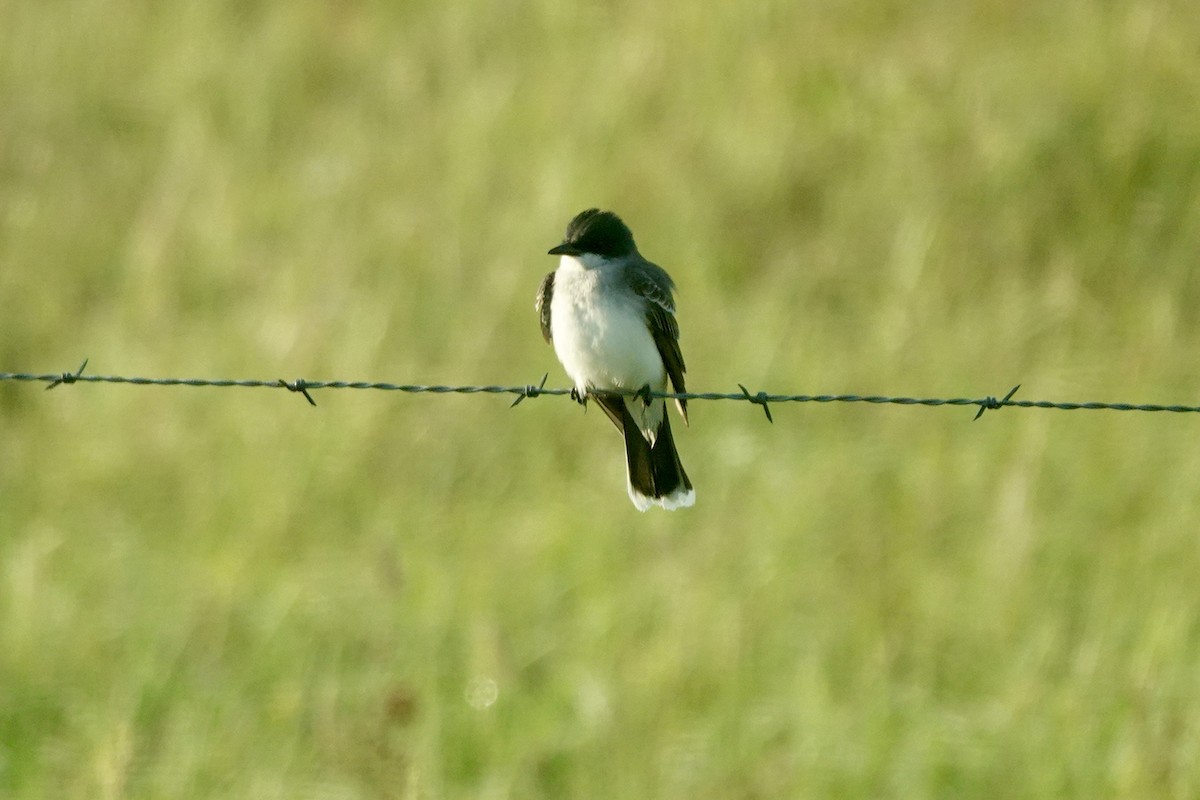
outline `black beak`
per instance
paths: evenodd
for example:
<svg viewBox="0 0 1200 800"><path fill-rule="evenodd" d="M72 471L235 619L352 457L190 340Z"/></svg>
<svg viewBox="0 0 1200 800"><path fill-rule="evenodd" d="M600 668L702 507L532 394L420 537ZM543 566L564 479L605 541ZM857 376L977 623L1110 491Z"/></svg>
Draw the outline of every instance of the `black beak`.
<svg viewBox="0 0 1200 800"><path fill-rule="evenodd" d="M560 255L579 256L580 251L572 245L568 244L564 242L552 248L548 252L549 255Z"/></svg>

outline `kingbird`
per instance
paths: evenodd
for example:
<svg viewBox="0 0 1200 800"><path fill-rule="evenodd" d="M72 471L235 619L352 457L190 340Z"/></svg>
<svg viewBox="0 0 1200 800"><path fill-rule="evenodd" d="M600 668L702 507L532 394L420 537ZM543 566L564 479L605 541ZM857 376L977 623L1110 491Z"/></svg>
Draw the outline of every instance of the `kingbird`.
<svg viewBox="0 0 1200 800"><path fill-rule="evenodd" d="M574 384L573 397L586 406L589 397L598 403L625 439L628 496L641 512L656 504L670 510L693 505L696 495L675 449L664 399L651 397L651 392L666 392L668 378L676 393L685 393L685 364L680 348L673 296L674 283L666 272L640 255L629 228L615 213L592 208L577 214L568 225L563 241L547 252L560 257L558 268L543 279L535 302L543 334ZM675 400L686 426L688 419L685 399Z"/></svg>

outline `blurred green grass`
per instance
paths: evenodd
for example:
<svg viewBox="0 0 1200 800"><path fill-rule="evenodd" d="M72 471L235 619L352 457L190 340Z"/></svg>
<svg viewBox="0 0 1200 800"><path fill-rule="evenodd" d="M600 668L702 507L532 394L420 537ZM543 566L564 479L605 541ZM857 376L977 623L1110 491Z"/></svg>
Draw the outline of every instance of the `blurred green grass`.
<svg viewBox="0 0 1200 800"><path fill-rule="evenodd" d="M1191 797L1200 792L1199 453L1188 416L1004 410L971 425L969 409L785 406L768 427L758 408L698 403L679 444L699 494L692 511L639 515L624 497L620 446L601 420L565 402L320 392L318 409L278 392L0 384L0 795L7 797ZM568 218L590 204L616 208L678 283L683 342L694 389L985 396L1022 382L1024 398L1195 403L1200 241L1200 9L1184 2L866 3L641 6L629 3L140 3L86 0L62 6L0 2L0 370L59 371L89 357L96 373L436 382L565 382L537 330L531 299Z"/></svg>

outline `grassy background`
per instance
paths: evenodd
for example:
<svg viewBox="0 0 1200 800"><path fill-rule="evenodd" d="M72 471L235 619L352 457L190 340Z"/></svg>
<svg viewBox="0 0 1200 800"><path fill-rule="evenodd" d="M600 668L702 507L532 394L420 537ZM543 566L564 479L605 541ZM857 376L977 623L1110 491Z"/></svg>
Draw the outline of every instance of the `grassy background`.
<svg viewBox="0 0 1200 800"><path fill-rule="evenodd" d="M509 409L504 398L319 392L318 407L273 391L0 384L0 796L15 798L1193 797L1200 793L1200 439L1191 416L1006 409L971 424L971 409L777 406L773 427L750 405L698 402L678 443L699 494L690 512L638 514L625 498L620 445L602 418L550 397ZM647 253L675 275L692 388L949 396L999 394L1020 381L1024 398L1196 403L1200 338L1200 6L1186 2L858 2L652 5L620 2L201 3L82 0L67 4L0 2L0 370L61 371L89 356L94 373L522 384L562 373L538 333L532 298L569 216L592 204L619 210Z"/></svg>

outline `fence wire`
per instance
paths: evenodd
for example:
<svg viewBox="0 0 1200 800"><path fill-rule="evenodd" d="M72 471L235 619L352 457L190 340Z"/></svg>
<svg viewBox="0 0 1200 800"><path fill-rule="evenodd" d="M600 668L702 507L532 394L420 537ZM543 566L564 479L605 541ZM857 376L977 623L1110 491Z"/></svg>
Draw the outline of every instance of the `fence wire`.
<svg viewBox="0 0 1200 800"><path fill-rule="evenodd" d="M0 382L42 382L47 390L66 384L83 383L127 384L141 386L228 387L282 389L301 394L312 406L317 405L310 391L330 389L348 389L440 394L496 394L515 395L512 407L525 400L545 395L577 397L574 389L545 387L548 374L543 376L540 383L521 386L401 384L386 382L259 379L160 378L83 374L88 363L86 359L75 372L33 373L0 372ZM640 391L610 391L605 394L693 401L742 401L761 406L769 422L773 422L770 405L785 403L857 403L941 407L978 406L974 419L978 419L986 411L1009 407L1066 410L1096 410L1189 413L1200 413L1200 405L1135 404L1120 402L1068 402L1021 400L1013 399L1019 384L998 400L994 395L977 398L918 398L914 397L846 394L778 394L761 391L753 392L738 383L739 392L657 392L644 388Z"/></svg>

